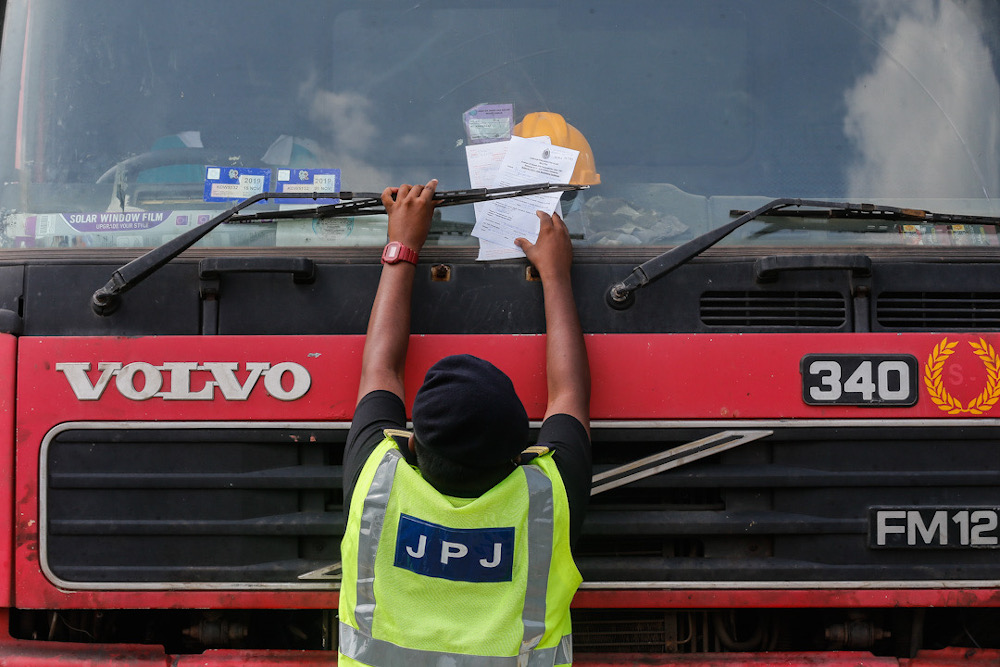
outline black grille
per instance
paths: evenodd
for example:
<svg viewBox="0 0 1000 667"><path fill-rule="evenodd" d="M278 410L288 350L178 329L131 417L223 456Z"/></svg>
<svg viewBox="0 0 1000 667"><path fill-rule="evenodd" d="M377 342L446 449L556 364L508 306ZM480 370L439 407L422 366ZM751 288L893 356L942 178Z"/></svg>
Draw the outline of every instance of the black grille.
<svg viewBox="0 0 1000 667"><path fill-rule="evenodd" d="M638 612L617 610L613 614L606 610L574 610L573 621L574 651L581 653L598 652L602 653L615 652L660 653L669 651L677 652L679 643L676 634L676 626L677 620L674 615L666 612ZM690 631L690 627L686 625L685 630Z"/></svg>
<svg viewBox="0 0 1000 667"><path fill-rule="evenodd" d="M339 561L339 542L343 529L340 465L345 430L335 429L268 428L262 424L252 428L187 428L71 429L56 434L45 450L43 525L47 565L52 574L65 582L136 583L272 582L295 583L299 574Z"/></svg>
<svg viewBox="0 0 1000 667"><path fill-rule="evenodd" d="M577 561L586 581L748 582L791 581L900 581L995 580L1000 578L1000 551L974 548L869 549L869 507L1000 507L1000 471L996 471L996 431L983 427L886 427L768 427L774 434L713 456L593 497L577 551ZM611 430L593 429L596 473L724 429Z"/></svg>
<svg viewBox="0 0 1000 667"><path fill-rule="evenodd" d="M1000 508L1000 472L996 468L996 430L982 426L761 426L775 433L691 464L593 496L576 554L586 581L735 582L1000 580L1000 560L997 549L869 549L869 509L875 507ZM231 583L299 585L299 574L337 562L343 525L340 462L345 430L266 427L251 428L153 428L103 429L70 428L51 439L44 450L43 555L50 572L68 587ZM593 428L595 472L600 472L733 427L716 428Z"/></svg>
<svg viewBox="0 0 1000 667"><path fill-rule="evenodd" d="M941 330L957 329L962 330L1000 330L1000 293L994 292L884 292L876 299L876 318L881 326L894 329Z"/></svg>
<svg viewBox="0 0 1000 667"><path fill-rule="evenodd" d="M845 325L847 309L845 296L837 292L804 291L715 291L703 293L700 302L700 319L705 326L747 329L839 329Z"/></svg>

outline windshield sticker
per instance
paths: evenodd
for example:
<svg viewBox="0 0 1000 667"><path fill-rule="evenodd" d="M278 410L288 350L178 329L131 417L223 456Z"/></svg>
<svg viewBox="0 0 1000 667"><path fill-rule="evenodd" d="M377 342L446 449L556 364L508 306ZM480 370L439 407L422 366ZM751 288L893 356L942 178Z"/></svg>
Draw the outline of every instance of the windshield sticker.
<svg viewBox="0 0 1000 667"><path fill-rule="evenodd" d="M142 231L154 228L168 219L172 213L168 211L149 211L145 212L112 212L73 214L63 214L59 217L75 230L82 233L103 232Z"/></svg>
<svg viewBox="0 0 1000 667"><path fill-rule="evenodd" d="M36 246L35 240L46 239L45 245L55 247L82 246L101 246L105 247L149 244L153 238L158 244L163 234L176 234L190 227L207 223L215 213L208 211L162 211L66 213L29 216L24 218L21 246L27 247Z"/></svg>
<svg viewBox="0 0 1000 667"><path fill-rule="evenodd" d="M472 145L510 140L513 126L513 104L480 104L462 114L468 143Z"/></svg>
<svg viewBox="0 0 1000 667"><path fill-rule="evenodd" d="M206 170L204 193L204 202L225 202L244 199L267 191L270 186L270 169L235 167L222 167L208 166Z"/></svg>
<svg viewBox="0 0 1000 667"><path fill-rule="evenodd" d="M280 247L293 246L377 246L385 244L387 218L384 214L355 217L345 217L305 220L288 220L277 226L275 244Z"/></svg>
<svg viewBox="0 0 1000 667"><path fill-rule="evenodd" d="M986 225L974 225L955 224L947 226L950 227L952 245L965 246L996 246L1000 245L1000 240L997 235L997 230L995 227Z"/></svg>
<svg viewBox="0 0 1000 667"><path fill-rule="evenodd" d="M277 169L277 191L284 193L300 193L310 195L314 193L325 193L340 192L340 169ZM313 204L316 200L311 197L298 199L282 199L278 201L279 205L288 204ZM336 198L318 198L323 201L335 203L341 201Z"/></svg>
<svg viewBox="0 0 1000 667"><path fill-rule="evenodd" d="M996 228L984 225L946 224L904 224L899 228L905 243L909 245L966 246L996 246L1000 244L997 234Z"/></svg>
<svg viewBox="0 0 1000 667"><path fill-rule="evenodd" d="M211 216L204 214L199 215L183 214L178 214L174 219L174 225L177 227L185 227L205 224L210 220Z"/></svg>

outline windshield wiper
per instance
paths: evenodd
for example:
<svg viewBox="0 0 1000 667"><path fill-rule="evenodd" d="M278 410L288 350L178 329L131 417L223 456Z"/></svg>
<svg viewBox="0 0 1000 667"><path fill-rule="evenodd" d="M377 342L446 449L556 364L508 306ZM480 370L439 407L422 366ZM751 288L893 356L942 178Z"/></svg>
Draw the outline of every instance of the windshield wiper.
<svg viewBox="0 0 1000 667"><path fill-rule="evenodd" d="M668 274L717 243L743 225L759 217L782 215L786 216L894 220L929 223L1000 225L999 217L935 213L919 209L888 206L879 204L835 202L787 198L779 198L771 201L753 211L732 211L740 216L733 221L698 236L635 267L628 277L610 287L605 300L612 308L623 310L633 306L635 298L635 291ZM790 207L805 207L818 210L784 210Z"/></svg>
<svg viewBox="0 0 1000 667"><path fill-rule="evenodd" d="M321 218L354 216L386 213L381 200L381 193L344 191L337 193L328 193L285 195L299 198L328 199L340 199L345 201L308 208L277 211L264 211L251 214L231 216L230 223L303 218ZM589 185L577 185L540 183L527 185L495 188L477 188L436 192L434 198L436 208L549 193L588 189Z"/></svg>
<svg viewBox="0 0 1000 667"><path fill-rule="evenodd" d="M264 221L293 218L318 218L367 215L385 212L380 193L367 193L343 191L308 193L261 193L245 199L201 226L196 227L164 243L116 270L106 284L93 293L91 303L93 310L100 315L109 315L118 308L120 296L186 250L222 223ZM550 193L589 189L588 185L554 184L543 183L499 188L485 188L435 192L436 207L441 207ZM268 211L247 215L236 215L242 210L258 202L288 198L321 200L326 199L341 199L338 203L280 211Z"/></svg>

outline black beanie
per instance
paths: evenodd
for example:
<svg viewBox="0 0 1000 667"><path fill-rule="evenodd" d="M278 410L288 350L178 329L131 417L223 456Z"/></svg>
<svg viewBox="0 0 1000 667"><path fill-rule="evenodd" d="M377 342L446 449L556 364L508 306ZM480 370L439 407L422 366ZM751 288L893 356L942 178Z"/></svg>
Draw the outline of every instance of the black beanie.
<svg viewBox="0 0 1000 667"><path fill-rule="evenodd" d="M470 355L453 355L441 359L429 369L415 397L412 412L414 432L418 445L446 459L472 468L489 469L510 461L526 448L529 428L527 415L509 377L489 362Z"/></svg>

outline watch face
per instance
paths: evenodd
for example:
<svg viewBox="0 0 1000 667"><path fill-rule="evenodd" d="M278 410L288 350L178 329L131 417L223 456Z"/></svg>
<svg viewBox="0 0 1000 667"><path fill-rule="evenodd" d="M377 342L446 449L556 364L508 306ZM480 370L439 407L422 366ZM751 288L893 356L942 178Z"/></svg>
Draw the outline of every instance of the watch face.
<svg viewBox="0 0 1000 667"><path fill-rule="evenodd" d="M396 258L399 254L400 250L400 246L396 243L392 243L386 247L385 258L388 260L392 260Z"/></svg>

